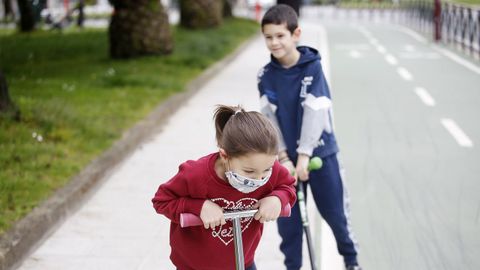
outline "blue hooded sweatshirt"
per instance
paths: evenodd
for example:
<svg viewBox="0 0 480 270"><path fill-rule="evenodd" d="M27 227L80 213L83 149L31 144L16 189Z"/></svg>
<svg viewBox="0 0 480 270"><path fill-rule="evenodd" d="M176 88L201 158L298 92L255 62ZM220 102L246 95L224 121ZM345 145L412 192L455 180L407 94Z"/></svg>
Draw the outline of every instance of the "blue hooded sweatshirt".
<svg viewBox="0 0 480 270"><path fill-rule="evenodd" d="M333 129L333 116L332 105L329 88L322 70L318 51L309 47L301 46L297 48L301 55L299 60L293 67L285 68L272 56L270 62L258 72L258 87L261 99L261 112L269 118L280 131L280 151L286 150L291 160L296 161L298 154L305 154L309 156L318 156L322 158L338 152L338 148Z"/></svg>

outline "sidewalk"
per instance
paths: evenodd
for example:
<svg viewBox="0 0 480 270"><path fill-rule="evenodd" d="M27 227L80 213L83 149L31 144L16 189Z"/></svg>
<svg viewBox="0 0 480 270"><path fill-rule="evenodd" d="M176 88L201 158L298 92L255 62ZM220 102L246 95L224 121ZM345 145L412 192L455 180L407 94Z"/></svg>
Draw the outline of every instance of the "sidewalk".
<svg viewBox="0 0 480 270"><path fill-rule="evenodd" d="M258 110L259 106L256 79L257 70L269 60L268 53L260 36L253 40L238 57L206 84L172 116L159 133L149 141L144 143L113 172L93 196L75 213L71 216L30 255L18 269L25 270L47 269L51 270L96 269L162 269L169 270L174 268L169 259L169 222L166 218L155 213L150 201L158 186L172 177L177 171L178 165L188 159L196 159L206 154L216 151L214 127L212 119L215 104L243 105L247 110ZM280 240L275 223L268 223L265 227L263 237L256 255L256 262L259 269L283 269L283 256L278 249ZM308 253L304 252L304 269L308 269Z"/></svg>

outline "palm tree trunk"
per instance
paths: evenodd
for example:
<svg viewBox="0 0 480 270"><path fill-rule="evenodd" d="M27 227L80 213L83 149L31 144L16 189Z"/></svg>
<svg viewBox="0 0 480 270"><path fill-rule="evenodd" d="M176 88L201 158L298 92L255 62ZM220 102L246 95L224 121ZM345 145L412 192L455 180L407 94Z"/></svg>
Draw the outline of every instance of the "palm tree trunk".
<svg viewBox="0 0 480 270"><path fill-rule="evenodd" d="M157 54L167 54L173 51L173 42L168 19L168 16L163 7L158 0L130 0L132 1L122 0L116 1L110 0L115 9L111 19L109 28L110 50L110 54L112 58L129 58L142 55Z"/></svg>
<svg viewBox="0 0 480 270"><path fill-rule="evenodd" d="M35 27L35 17L33 7L30 1L26 0L19 0L17 1L18 5L20 14L20 29L22 32L26 32L33 31Z"/></svg>
<svg viewBox="0 0 480 270"><path fill-rule="evenodd" d="M3 0L4 12L4 17L6 21L9 17L12 19L13 19L13 15L14 16L12 7L11 0Z"/></svg>
<svg viewBox="0 0 480 270"><path fill-rule="evenodd" d="M6 115L16 120L20 120L20 112L18 108L12 101L9 94L7 82L5 76L4 76L2 71L0 69L0 115Z"/></svg>
<svg viewBox="0 0 480 270"><path fill-rule="evenodd" d="M228 18L233 16L232 7L232 1L230 0L223 0L223 16L224 18Z"/></svg>
<svg viewBox="0 0 480 270"><path fill-rule="evenodd" d="M223 1L217 0L180 0L180 23L183 27L196 29L199 28L210 28L218 26L222 23L223 11Z"/></svg>

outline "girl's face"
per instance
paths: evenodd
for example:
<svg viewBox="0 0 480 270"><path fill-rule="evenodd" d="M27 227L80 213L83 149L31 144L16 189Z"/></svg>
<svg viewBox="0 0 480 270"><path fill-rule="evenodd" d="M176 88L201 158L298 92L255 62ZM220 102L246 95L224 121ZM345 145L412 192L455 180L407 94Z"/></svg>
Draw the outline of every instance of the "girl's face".
<svg viewBox="0 0 480 270"><path fill-rule="evenodd" d="M224 160L224 163L228 166L228 170L234 171L235 173L254 179L261 179L269 175L271 171L275 161L278 157L276 155L272 155L261 153L252 153L234 158L227 158L226 155L221 155Z"/></svg>

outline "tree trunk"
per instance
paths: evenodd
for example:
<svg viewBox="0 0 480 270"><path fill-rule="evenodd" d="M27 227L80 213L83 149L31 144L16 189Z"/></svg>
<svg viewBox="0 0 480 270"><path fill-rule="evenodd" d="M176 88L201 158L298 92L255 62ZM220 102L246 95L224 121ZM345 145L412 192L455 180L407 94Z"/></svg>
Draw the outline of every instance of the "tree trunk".
<svg viewBox="0 0 480 270"><path fill-rule="evenodd" d="M4 12L4 17L6 21L9 17L13 19L14 17L11 1L12 0L3 0Z"/></svg>
<svg viewBox="0 0 480 270"><path fill-rule="evenodd" d="M17 106L13 103L10 97L7 83L2 71L0 69L0 115L6 115L16 120L20 120L20 113Z"/></svg>
<svg viewBox="0 0 480 270"><path fill-rule="evenodd" d="M84 9L85 5L85 1L83 0L79 0L77 4L78 15L77 20L77 26L79 27L83 27L84 22L85 18Z"/></svg>
<svg viewBox="0 0 480 270"><path fill-rule="evenodd" d="M32 4L29 0L19 0L17 1L18 5L20 14L20 29L22 32L26 32L33 31L35 27L35 16Z"/></svg>
<svg viewBox="0 0 480 270"><path fill-rule="evenodd" d="M232 7L232 1L230 0L223 0L223 17L225 18L229 18L233 16Z"/></svg>
<svg viewBox="0 0 480 270"><path fill-rule="evenodd" d="M110 50L110 54L112 58L128 58L152 54L167 54L172 52L173 48L173 42L168 19L168 16L163 7L158 0L122 0L114 1L110 1L114 7L114 12L112 16L109 28Z"/></svg>
<svg viewBox="0 0 480 270"><path fill-rule="evenodd" d="M222 23L223 11L223 1L217 0L180 0L180 22L181 26L188 28L196 29L201 28L212 28L218 26Z"/></svg>

